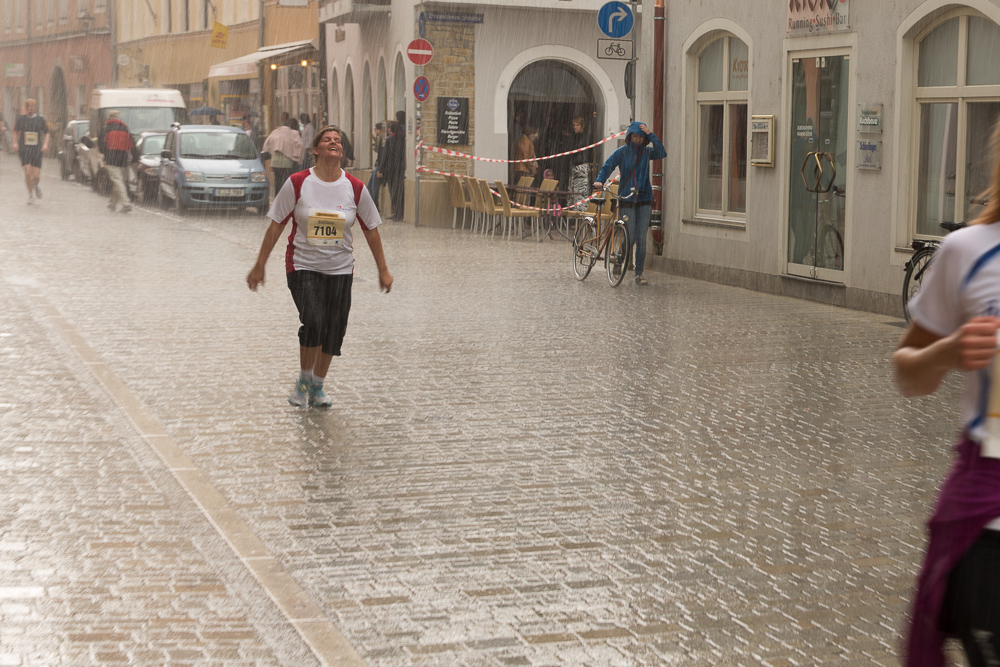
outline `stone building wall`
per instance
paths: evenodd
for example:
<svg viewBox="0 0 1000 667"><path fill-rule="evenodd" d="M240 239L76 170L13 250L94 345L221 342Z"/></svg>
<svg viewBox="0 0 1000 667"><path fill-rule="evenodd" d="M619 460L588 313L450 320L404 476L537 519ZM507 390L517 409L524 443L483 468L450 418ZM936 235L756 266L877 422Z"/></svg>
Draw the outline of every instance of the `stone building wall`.
<svg viewBox="0 0 1000 667"><path fill-rule="evenodd" d="M430 97L422 106L422 118L421 135L426 145L437 145L437 98L463 97L469 99L469 146L448 146L452 150L475 155L475 131L474 127L475 111L475 36L476 24L464 23L426 22L425 37L434 47L434 56L430 63L423 67L423 74L430 81ZM421 156L422 164L434 170L471 176L474 172L472 161L424 151Z"/></svg>

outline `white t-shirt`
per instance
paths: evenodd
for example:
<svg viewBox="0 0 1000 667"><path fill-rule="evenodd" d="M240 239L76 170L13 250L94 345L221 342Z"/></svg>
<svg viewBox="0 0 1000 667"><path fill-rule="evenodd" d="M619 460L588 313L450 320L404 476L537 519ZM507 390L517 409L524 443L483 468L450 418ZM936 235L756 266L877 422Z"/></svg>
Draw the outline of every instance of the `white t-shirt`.
<svg viewBox="0 0 1000 667"><path fill-rule="evenodd" d="M356 220L364 229L372 229L383 223L370 194L362 182L344 172L336 182L325 182L316 177L314 168L304 178L296 173L286 181L272 203L267 217L283 225L292 221L286 253L286 271L307 270L332 275L351 274L353 270L353 228ZM294 194L297 182L301 183L297 202Z"/></svg>
<svg viewBox="0 0 1000 667"><path fill-rule="evenodd" d="M908 306L913 321L926 330L941 337L950 335L971 318L979 316L1000 316L1000 223L973 225L947 235L940 248L935 254L919 291ZM964 373L965 383L961 408L965 428L973 439L983 442L986 436L985 423L986 408L992 381L992 367L983 370Z"/></svg>

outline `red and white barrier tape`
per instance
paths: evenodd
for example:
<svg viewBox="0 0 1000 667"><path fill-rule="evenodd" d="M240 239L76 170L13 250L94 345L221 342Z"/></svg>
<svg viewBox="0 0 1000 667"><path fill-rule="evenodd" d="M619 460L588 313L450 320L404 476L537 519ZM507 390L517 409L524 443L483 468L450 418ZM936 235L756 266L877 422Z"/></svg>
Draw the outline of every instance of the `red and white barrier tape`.
<svg viewBox="0 0 1000 667"><path fill-rule="evenodd" d="M587 150L601 145L626 134L626 130L614 134L591 145L565 152L531 159L513 160L481 157L450 150L436 146L425 145L423 141L419 141L414 150L424 150L434 152L448 156L493 163L523 163L548 160L569 155Z"/></svg>
<svg viewBox="0 0 1000 667"><path fill-rule="evenodd" d="M557 217L564 208L557 203L552 208L542 208L534 207L519 203L511 199L510 202L511 206L521 209L533 210L543 212L555 213ZM438 175L455 177L460 178L472 178L464 175L435 170L421 165L415 169L419 172L430 173ZM501 196L498 192L490 188L491 193L499 197ZM582 201L589 201L592 197L592 195L579 200ZM610 182L616 182L619 176L617 174ZM580 204L578 202L574 206Z"/></svg>

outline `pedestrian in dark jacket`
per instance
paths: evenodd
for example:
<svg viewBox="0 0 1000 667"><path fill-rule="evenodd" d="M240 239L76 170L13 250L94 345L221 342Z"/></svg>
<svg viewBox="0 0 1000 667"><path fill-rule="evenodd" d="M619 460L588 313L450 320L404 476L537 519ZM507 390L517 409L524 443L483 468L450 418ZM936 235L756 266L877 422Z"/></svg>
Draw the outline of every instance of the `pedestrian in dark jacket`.
<svg viewBox="0 0 1000 667"><path fill-rule="evenodd" d="M644 263L646 251L646 238L650 221L653 196L649 175L649 160L661 160L667 153L662 143L643 123L633 122L627 130L625 145L619 148L606 160L593 185L598 191L617 166L620 176L619 194L622 218L626 223L631 241L635 243L635 284L644 285L648 282L643 276Z"/></svg>
<svg viewBox="0 0 1000 667"><path fill-rule="evenodd" d="M389 121L389 135L384 147L384 152L380 162L379 178L384 180L389 188L391 200L392 214L390 219L398 221L403 220L406 155L405 150L405 138L402 127L398 121Z"/></svg>
<svg viewBox="0 0 1000 667"><path fill-rule="evenodd" d="M122 203L122 212L127 214L131 209L125 182L127 175L127 170L132 161L134 145L128 126L120 119L118 110L110 110L108 114L108 119L102 127L99 135L98 146L104 158L106 172L112 185L110 200L108 206L109 210L115 212L118 202Z"/></svg>

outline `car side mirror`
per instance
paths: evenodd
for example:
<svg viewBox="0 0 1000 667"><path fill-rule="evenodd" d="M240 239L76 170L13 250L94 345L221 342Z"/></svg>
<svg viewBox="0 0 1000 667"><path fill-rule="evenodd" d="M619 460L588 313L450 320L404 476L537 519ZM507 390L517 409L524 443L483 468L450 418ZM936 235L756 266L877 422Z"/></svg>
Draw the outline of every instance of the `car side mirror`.
<svg viewBox="0 0 1000 667"><path fill-rule="evenodd" d="M162 150L161 150L160 154L161 158L168 159L171 157L170 151L166 149Z"/></svg>

